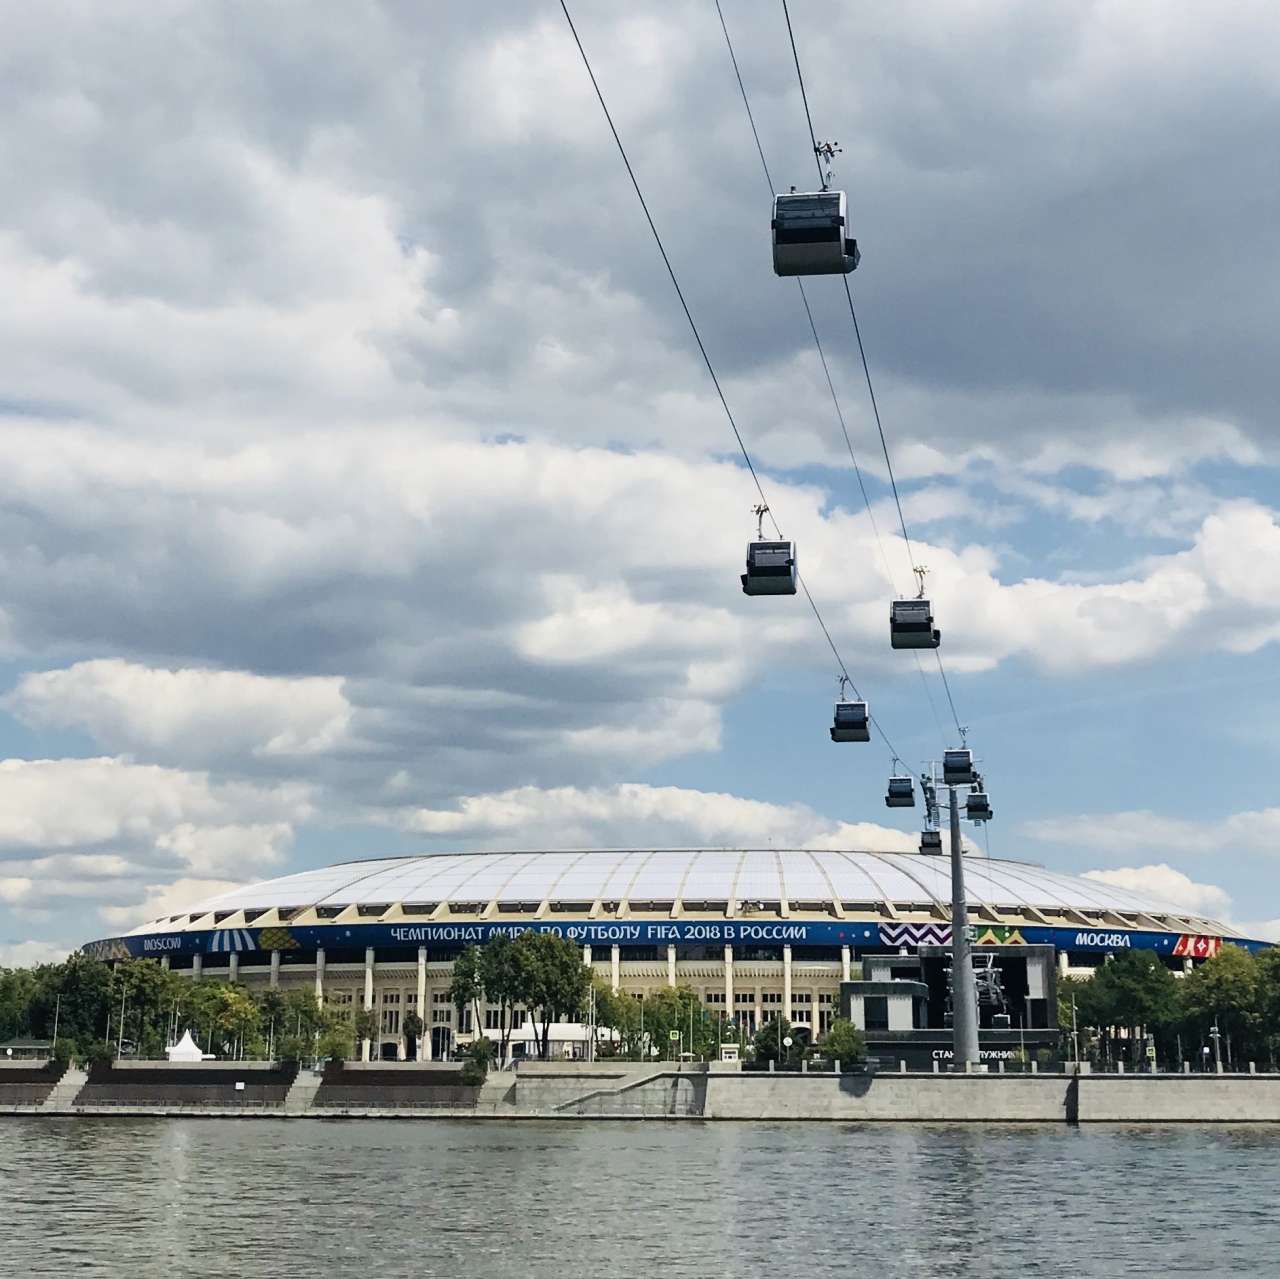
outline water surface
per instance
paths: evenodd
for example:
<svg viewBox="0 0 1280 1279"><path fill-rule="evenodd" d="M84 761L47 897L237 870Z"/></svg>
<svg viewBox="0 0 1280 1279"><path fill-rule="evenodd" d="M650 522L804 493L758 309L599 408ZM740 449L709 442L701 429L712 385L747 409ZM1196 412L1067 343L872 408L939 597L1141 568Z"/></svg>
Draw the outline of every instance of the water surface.
<svg viewBox="0 0 1280 1279"><path fill-rule="evenodd" d="M1090 1128L698 1123L213 1120L7 1117L0 1120L0 1270L7 1275L127 1276L131 1279L377 1277L660 1279L861 1276L895 1279L1103 1276L1136 1274L1273 1275L1280 1271L1280 1131L1246 1127Z"/></svg>

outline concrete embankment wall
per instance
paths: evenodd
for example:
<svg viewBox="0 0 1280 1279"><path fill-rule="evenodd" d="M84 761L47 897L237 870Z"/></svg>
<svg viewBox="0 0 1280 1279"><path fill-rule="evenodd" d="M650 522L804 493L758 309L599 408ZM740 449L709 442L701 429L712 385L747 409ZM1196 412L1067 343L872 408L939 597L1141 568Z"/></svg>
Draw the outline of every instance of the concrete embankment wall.
<svg viewBox="0 0 1280 1279"><path fill-rule="evenodd" d="M21 1110L40 1106L47 1100L62 1077L67 1063L60 1061L36 1062L20 1062L0 1061L0 1110Z"/></svg>
<svg viewBox="0 0 1280 1279"><path fill-rule="evenodd" d="M1280 1123L1280 1076L1270 1075L1118 1076L1098 1075L1081 1077L1079 1092L1079 1122L1159 1123L1170 1122L1253 1122Z"/></svg>
<svg viewBox="0 0 1280 1279"><path fill-rule="evenodd" d="M334 1061L328 1063L310 1104L316 1109L395 1108L466 1108L475 1106L480 1087L463 1085L458 1067L437 1063L346 1063Z"/></svg>
<svg viewBox="0 0 1280 1279"><path fill-rule="evenodd" d="M708 1075L704 1117L711 1119L845 1120L888 1121L1064 1122L1069 1118L1068 1103L1074 1080L1061 1075L991 1076L939 1075L778 1075L748 1073Z"/></svg>
<svg viewBox="0 0 1280 1279"><path fill-rule="evenodd" d="M298 1071L295 1063L209 1061L200 1063L104 1062L91 1063L86 1083L73 1103L79 1107L144 1108L281 1108Z"/></svg>
<svg viewBox="0 0 1280 1279"><path fill-rule="evenodd" d="M708 1120L857 1121L875 1122L1090 1123L1249 1122L1280 1123L1280 1076L1138 1076L1041 1074L1027 1075L898 1074L772 1074L711 1067L578 1068L572 1072L549 1063L520 1069L517 1085L507 1099L512 1114L552 1114L563 1117L634 1118L700 1117Z"/></svg>
<svg viewBox="0 0 1280 1279"><path fill-rule="evenodd" d="M514 1071L491 1074L481 1089L460 1088L451 1068L352 1066L331 1069L324 1081L305 1071L288 1087L294 1068L264 1063L210 1063L182 1068L155 1062L96 1067L88 1078L74 1070L54 1089L53 1069L39 1072L38 1094L0 1103L0 1110L58 1113L364 1115L391 1117L682 1119L761 1121L1044 1123L1280 1123L1280 1075L1134 1075L792 1074L738 1071L731 1066L529 1063ZM14 1089L33 1087L10 1070Z"/></svg>
<svg viewBox="0 0 1280 1279"><path fill-rule="evenodd" d="M1031 1076L902 1075L793 1077L758 1075L719 1076L708 1076L704 1117L711 1119L809 1119L936 1122L1201 1123L1210 1122L1280 1123L1280 1076L1071 1076L1044 1074Z"/></svg>

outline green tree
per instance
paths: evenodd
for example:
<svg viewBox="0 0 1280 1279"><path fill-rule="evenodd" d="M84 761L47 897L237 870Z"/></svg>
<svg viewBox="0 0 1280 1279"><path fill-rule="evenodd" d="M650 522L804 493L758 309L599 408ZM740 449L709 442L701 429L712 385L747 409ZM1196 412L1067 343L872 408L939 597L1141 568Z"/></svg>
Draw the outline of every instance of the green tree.
<svg viewBox="0 0 1280 1279"><path fill-rule="evenodd" d="M1260 983L1260 968L1253 954L1240 947L1225 944L1217 955L1198 966L1180 983L1180 1003L1186 1029L1202 1043L1209 1044L1211 1028L1216 1022L1222 1037L1221 1049L1224 1062L1227 1056L1227 1035L1237 1058L1256 1059L1267 1056L1274 1029L1265 1023L1262 1011L1268 1001L1268 986ZM1269 982L1271 971L1269 967L1265 974Z"/></svg>
<svg viewBox="0 0 1280 1279"><path fill-rule="evenodd" d="M785 1017L778 1016L764 1024L754 1035L753 1044L757 1061L774 1061L784 1066L797 1064L802 1057L807 1041L803 1044L789 1021ZM789 1048L783 1041L789 1036L794 1040Z"/></svg>
<svg viewBox="0 0 1280 1279"><path fill-rule="evenodd" d="M718 1052L719 1026L704 1015L704 1009L694 990L685 984L674 988L663 988L643 1002L644 1033L650 1045L657 1047L661 1056L672 1059L682 1050L700 1058L709 1058ZM679 1036L674 1040L670 1037L673 1031Z"/></svg>
<svg viewBox="0 0 1280 1279"><path fill-rule="evenodd" d="M483 1084L487 1072L496 1054L496 1049L493 1041L483 1034L477 1034L464 1053L461 1074L462 1083L469 1086L475 1086Z"/></svg>
<svg viewBox="0 0 1280 1279"><path fill-rule="evenodd" d="M1096 970L1095 974L1076 988L1077 1020L1079 1025L1093 1027L1110 1039L1112 1028L1124 1027L1149 1031L1166 1040L1176 1026L1179 1014L1178 981L1154 952L1146 950L1122 950Z"/></svg>
<svg viewBox="0 0 1280 1279"><path fill-rule="evenodd" d="M594 1003L596 1025L612 1030L618 1038L619 1049L624 1055L633 1056L639 1053L640 1003L628 993L614 991L610 983L598 977L593 979ZM608 1041L608 1051L613 1053L612 1041Z"/></svg>
<svg viewBox="0 0 1280 1279"><path fill-rule="evenodd" d="M0 1042L30 1033L29 1012L37 986L35 971L28 969L0 969Z"/></svg>
<svg viewBox="0 0 1280 1279"><path fill-rule="evenodd" d="M475 1024L478 1030L479 1018L479 1005L484 995L484 987L481 972L481 949L473 944L468 944L455 960L449 992L449 997L457 1012L457 1034L462 1035L466 1022L465 1014L469 1010L474 1010Z"/></svg>
<svg viewBox="0 0 1280 1279"><path fill-rule="evenodd" d="M76 1056L83 1056L91 1044L105 1041L108 1015L112 1005L111 992L112 971L107 964L77 952L61 964L39 966L18 982L26 990L27 1008L12 1033L26 1033L38 1038L52 1039L56 1019L59 1041L70 1040Z"/></svg>
<svg viewBox="0 0 1280 1279"><path fill-rule="evenodd" d="M1260 1042L1260 1050L1257 1059L1269 1062L1273 1069L1280 1054L1280 947L1271 947L1254 955L1257 977L1255 1003L1258 1019L1258 1038Z"/></svg>
<svg viewBox="0 0 1280 1279"><path fill-rule="evenodd" d="M161 1056L168 1037L168 1030L179 993L177 983L182 980L149 958L118 962L111 974L110 989L111 1006L117 1018L123 1015L123 1038L135 1044L138 1057L156 1058ZM120 1035L121 1027L117 1025L116 1036Z"/></svg>
<svg viewBox="0 0 1280 1279"><path fill-rule="evenodd" d="M257 995L263 1034L266 1038L269 1052L280 1061L301 1061L328 1054L320 1053L320 1041L328 1033L345 1028L350 1020L333 1006L327 1007L317 1001L313 991L308 987L297 987L284 992L270 988Z"/></svg>
<svg viewBox="0 0 1280 1279"><path fill-rule="evenodd" d="M353 1053L355 1034L353 1011L351 1005L326 1003L322 1009L319 1032L316 1044L316 1056L322 1059L345 1060Z"/></svg>
<svg viewBox="0 0 1280 1279"><path fill-rule="evenodd" d="M371 1045L378 1039L380 1032L380 1020L377 1010L372 1008L360 1008L354 1011L351 1018L357 1055L360 1054L361 1047L367 1040Z"/></svg>
<svg viewBox="0 0 1280 1279"><path fill-rule="evenodd" d="M260 1056L265 1046L261 1037L261 1013L256 1003L243 986L223 980L203 980L184 983L179 1015L183 1028L190 1028L196 1041L208 1051L225 1058Z"/></svg>
<svg viewBox="0 0 1280 1279"><path fill-rule="evenodd" d="M866 1058L866 1041L863 1032L849 1020L838 1017L832 1020L830 1027L820 1038L819 1046L826 1057L838 1062L843 1070Z"/></svg>
<svg viewBox="0 0 1280 1279"><path fill-rule="evenodd" d="M514 942L513 956L518 972L518 989L521 1002L526 1003L539 1028L539 1055L544 1061L549 1057L549 1026L561 1017L577 1015L581 1011L590 987L591 977L583 961L580 948L573 942L549 932L541 933L530 930L519 935Z"/></svg>
<svg viewBox="0 0 1280 1279"><path fill-rule="evenodd" d="M477 975L485 1000L499 1007L501 1061L504 1065L509 1059L509 1047L516 1009L523 997L521 977L522 969L520 953L514 940L506 934L497 934L489 940L480 952L477 963Z"/></svg>
<svg viewBox="0 0 1280 1279"><path fill-rule="evenodd" d="M422 1053L422 1039L426 1024L416 1011L408 1011L402 1021L402 1031L406 1038L413 1041L414 1047L414 1059L421 1059Z"/></svg>

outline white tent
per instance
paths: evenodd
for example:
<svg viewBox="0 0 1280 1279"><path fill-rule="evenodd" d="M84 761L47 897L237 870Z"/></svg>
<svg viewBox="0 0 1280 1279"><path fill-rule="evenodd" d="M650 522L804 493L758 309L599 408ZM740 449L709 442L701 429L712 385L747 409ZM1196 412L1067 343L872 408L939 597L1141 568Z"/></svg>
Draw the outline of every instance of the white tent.
<svg viewBox="0 0 1280 1279"><path fill-rule="evenodd" d="M198 1062L208 1059L212 1059L213 1054L205 1054L193 1040L189 1028L178 1044L166 1048L166 1054L170 1062Z"/></svg>

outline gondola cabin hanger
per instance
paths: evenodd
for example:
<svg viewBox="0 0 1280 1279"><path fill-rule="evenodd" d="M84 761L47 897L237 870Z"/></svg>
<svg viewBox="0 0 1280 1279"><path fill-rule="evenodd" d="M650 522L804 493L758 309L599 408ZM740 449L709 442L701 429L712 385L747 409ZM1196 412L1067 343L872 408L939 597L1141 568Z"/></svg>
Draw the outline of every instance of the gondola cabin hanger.
<svg viewBox="0 0 1280 1279"><path fill-rule="evenodd" d="M757 539L749 544L746 559L746 572L740 577L743 593L749 596L766 595L795 595L797 591L797 564L795 543L784 540L765 540L763 536L763 519L769 508L762 504L753 509L758 521Z"/></svg>
<svg viewBox="0 0 1280 1279"><path fill-rule="evenodd" d="M775 274L782 277L850 273L857 267L861 257L855 240L847 236L846 197L843 191L793 192L775 196L772 221L773 259Z"/></svg>
<svg viewBox="0 0 1280 1279"><path fill-rule="evenodd" d="M840 700L835 704L833 722L830 731L831 741L836 742L870 742L870 728L868 708L865 701L845 701L845 687L851 682L844 674L840 678Z"/></svg>

